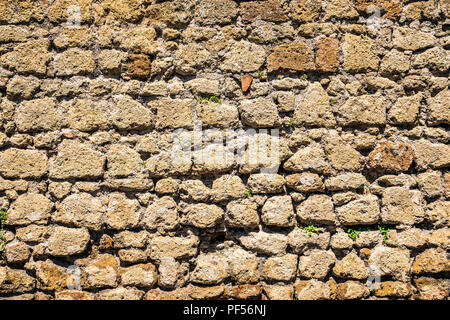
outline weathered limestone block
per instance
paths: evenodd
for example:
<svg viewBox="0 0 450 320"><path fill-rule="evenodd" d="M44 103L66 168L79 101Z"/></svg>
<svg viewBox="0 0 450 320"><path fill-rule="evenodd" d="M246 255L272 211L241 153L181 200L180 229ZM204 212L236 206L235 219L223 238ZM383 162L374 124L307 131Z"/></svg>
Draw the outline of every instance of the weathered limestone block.
<svg viewBox="0 0 450 320"><path fill-rule="evenodd" d="M91 51L82 50L77 48L73 48L65 51L55 56L53 64L54 69L57 76L64 76L81 75L90 74L94 72L95 66L95 61L93 55Z"/></svg>
<svg viewBox="0 0 450 320"><path fill-rule="evenodd" d="M111 119L112 123L117 129L122 130L144 130L153 128L154 119L154 115L150 110L128 96L124 95L113 96L114 109L112 110Z"/></svg>
<svg viewBox="0 0 450 320"><path fill-rule="evenodd" d="M404 27L394 28L393 35L393 43L394 47L405 50L410 50L415 51L427 48L433 46L436 42L436 38L432 34L421 31L415 29Z"/></svg>
<svg viewBox="0 0 450 320"><path fill-rule="evenodd" d="M122 285L129 286L134 286L140 288L150 288L154 286L157 282L158 278L155 265L148 263L146 264L142 264L134 265L130 267L120 269L120 276Z"/></svg>
<svg viewBox="0 0 450 320"><path fill-rule="evenodd" d="M143 223L148 229L153 230L158 229L169 230L173 229L177 227L179 223L178 208L176 203L172 198L168 196L164 196L163 198L157 199L149 205L143 215Z"/></svg>
<svg viewBox="0 0 450 320"><path fill-rule="evenodd" d="M310 279L317 279L321 280L327 275L329 271L336 261L336 257L332 251L327 251L314 249L299 257L299 274L303 277Z"/></svg>
<svg viewBox="0 0 450 320"><path fill-rule="evenodd" d="M194 18L196 22L202 25L218 25L229 24L235 19L238 14L238 8L236 2L229 0L200 0L197 4L195 10L195 14Z"/></svg>
<svg viewBox="0 0 450 320"><path fill-rule="evenodd" d="M17 127L20 132L45 131L51 131L60 129L62 124L62 116L56 105L54 100L49 98L41 98L43 99L38 99L22 102L16 110L15 115L15 122Z"/></svg>
<svg viewBox="0 0 450 320"><path fill-rule="evenodd" d="M414 161L418 170L423 171L429 168L434 169L444 168L450 166L450 146L445 144L439 143L433 143L430 141L424 139L420 139L413 142L414 154Z"/></svg>
<svg viewBox="0 0 450 320"><path fill-rule="evenodd" d="M184 214L180 222L185 225L190 225L199 228L211 228L215 226L221 222L223 218L224 213L223 209L215 205L210 205L201 203L199 204L190 204L186 206L183 210Z"/></svg>
<svg viewBox="0 0 450 320"><path fill-rule="evenodd" d="M7 225L26 225L34 223L39 224L45 224L49 218L54 205L49 199L44 196L40 194L26 193L19 196L12 204L8 211L6 222Z"/></svg>
<svg viewBox="0 0 450 320"><path fill-rule="evenodd" d="M0 266L0 294L15 294L29 292L34 289L36 284L36 280L32 277L27 274L25 270L12 269L12 268L5 266Z"/></svg>
<svg viewBox="0 0 450 320"><path fill-rule="evenodd" d="M349 98L344 104L338 107L337 114L337 119L339 125L346 126L366 125L371 126L383 126L386 122L386 107L387 101L382 97L378 95L364 95L362 96Z"/></svg>
<svg viewBox="0 0 450 320"><path fill-rule="evenodd" d="M285 183L285 179L280 175L276 174L261 173L259 174L252 174L249 178L247 183L253 193L257 194L260 193L265 194L274 193L278 193L282 191Z"/></svg>
<svg viewBox="0 0 450 320"><path fill-rule="evenodd" d="M256 203L250 199L243 199L229 202L226 207L225 218L225 224L230 227L245 228L254 228L258 226L260 219L257 210L258 207Z"/></svg>
<svg viewBox="0 0 450 320"><path fill-rule="evenodd" d="M427 207L425 212L425 216L428 221L433 223L437 225L449 225L450 223L450 201L437 201L430 203Z"/></svg>
<svg viewBox="0 0 450 320"><path fill-rule="evenodd" d="M60 226L56 226L51 234L47 244L48 253L52 256L67 256L79 254L85 251L90 240L90 236L88 230L85 228L68 228Z"/></svg>
<svg viewBox="0 0 450 320"><path fill-rule="evenodd" d="M242 180L239 176L231 175L224 175L214 181L212 187L212 197L213 201L217 202L228 201L238 199L244 197L245 195L246 188L242 181Z"/></svg>
<svg viewBox="0 0 450 320"><path fill-rule="evenodd" d="M333 274L340 278L347 279L356 279L360 280L368 278L367 268L363 260L357 256L354 252L352 252L344 257L344 258L336 263L333 269Z"/></svg>
<svg viewBox="0 0 450 320"><path fill-rule="evenodd" d="M297 207L297 215L301 222L312 224L335 224L335 219L334 208L333 203L330 197L326 195L311 195L303 202Z"/></svg>
<svg viewBox="0 0 450 320"><path fill-rule="evenodd" d="M74 25L86 22L90 22L91 18L92 6L92 0L54 0L48 4L45 0L45 6L48 6L48 17L51 22L56 23L63 23L69 21Z"/></svg>
<svg viewBox="0 0 450 320"><path fill-rule="evenodd" d="M294 174L286 176L286 184L288 187L300 192L317 192L324 191L324 185L322 180L319 175L312 173L304 172L306 173L302 173Z"/></svg>
<svg viewBox="0 0 450 320"><path fill-rule="evenodd" d="M375 272L377 272L381 277L386 275L388 276L392 276L394 279L399 280L404 282L409 280L411 264L410 254L409 250L403 249L392 248L381 246L374 248L371 253L368 261L369 265L376 266Z"/></svg>
<svg viewBox="0 0 450 320"><path fill-rule="evenodd" d="M263 128L278 127L281 123L277 108L275 104L263 98L259 98L255 100L245 100L240 103L239 109L241 116L243 122L248 125L254 128Z"/></svg>
<svg viewBox="0 0 450 320"><path fill-rule="evenodd" d="M235 249L231 250L227 253L229 260L230 275L232 279L241 284L244 283L254 283L260 281L260 275L258 267L258 259L255 254L249 252L239 247Z"/></svg>
<svg viewBox="0 0 450 320"><path fill-rule="evenodd" d="M88 145L72 140L63 140L58 148L58 154L49 161L49 177L57 179L71 179L98 178L103 176L106 157L99 152L94 150Z"/></svg>
<svg viewBox="0 0 450 320"><path fill-rule="evenodd" d="M92 230L99 231L102 227L104 220L105 209L100 199L99 198L95 198L90 194L82 192L83 193L73 194L64 199L61 204L57 205L57 210L54 216L52 217L53 221L67 225L79 227L85 227Z"/></svg>
<svg viewBox="0 0 450 320"><path fill-rule="evenodd" d="M156 124L156 128L160 129L171 128L181 128L192 129L194 124L194 118L195 102L194 100L186 99L173 99L165 98L158 101L157 109Z"/></svg>
<svg viewBox="0 0 450 320"><path fill-rule="evenodd" d="M288 171L314 171L321 174L326 167L327 163L324 150L318 145L312 145L300 149L291 157L284 163L284 169Z"/></svg>
<svg viewBox="0 0 450 320"><path fill-rule="evenodd" d="M105 223L108 228L118 230L122 230L135 228L139 224L141 215L140 207L138 201L134 199L127 198L124 194L120 193L113 193L109 195L109 200L105 215Z"/></svg>
<svg viewBox="0 0 450 320"><path fill-rule="evenodd" d="M305 230L296 228L288 234L288 242L290 246L294 253L300 254L311 249L319 249L326 250L330 241L330 232L318 232L320 233L313 232L309 232Z"/></svg>
<svg viewBox="0 0 450 320"><path fill-rule="evenodd" d="M331 299L332 295L332 289L329 282L322 282L313 278L312 280L300 280L296 281L294 285L295 289L295 296L297 300L327 300Z"/></svg>
<svg viewBox="0 0 450 320"><path fill-rule="evenodd" d="M47 39L42 38L42 39L32 41L17 45L14 50L0 56L0 65L5 68L23 74L45 75L47 71L47 66L51 58L51 54L47 51L51 42Z"/></svg>
<svg viewBox="0 0 450 320"><path fill-rule="evenodd" d="M421 193L416 190L408 190L402 187L390 187L383 190L381 217L383 223L394 224L398 223L405 224L414 224L423 221L424 217L423 202Z"/></svg>
<svg viewBox="0 0 450 320"><path fill-rule="evenodd" d="M261 217L264 224L270 226L284 227L288 227L293 225L295 221L295 215L291 197L289 196L275 196L268 199L264 204L261 211L262 213Z"/></svg>
<svg viewBox="0 0 450 320"><path fill-rule="evenodd" d="M287 238L284 234L270 233L260 231L258 232L251 232L247 235L240 236L239 240L244 247L249 250L255 251L262 254L275 255L285 252L287 245Z"/></svg>
<svg viewBox="0 0 450 320"><path fill-rule="evenodd" d="M121 231L123 232L116 233L113 238L114 248L127 248L131 247L138 248L144 248L146 245L148 241L148 233L145 231L134 232L132 231Z"/></svg>
<svg viewBox="0 0 450 320"><path fill-rule="evenodd" d="M280 70L286 70L296 72L305 72L310 71L315 69L314 56L314 51L303 42L292 42L294 43L280 45L274 48L272 52L267 59L268 72L272 72Z"/></svg>
<svg viewBox="0 0 450 320"><path fill-rule="evenodd" d="M309 1L305 0L294 0L289 2L290 8L290 17L296 22L302 23L307 22L311 22L317 20L320 16L322 8L322 2L318 0Z"/></svg>
<svg viewBox="0 0 450 320"><path fill-rule="evenodd" d="M179 237L157 236L151 240L150 247L151 251L150 256L151 259L160 259L166 257L172 257L176 259L191 257L197 254L197 248L199 244L199 239L195 236L183 237Z"/></svg>
<svg viewBox="0 0 450 320"><path fill-rule="evenodd" d="M196 111L199 118L203 126L207 127L222 128L227 129L235 127L239 124L239 114L238 110L235 106L229 105L222 103L216 103L210 102L208 103L203 103L197 106Z"/></svg>
<svg viewBox="0 0 450 320"><path fill-rule="evenodd" d="M450 124L450 112L449 108L450 94L450 90L447 89L442 91L435 96L429 100L429 109L427 121L428 124L433 126L437 125L441 125Z"/></svg>
<svg viewBox="0 0 450 320"><path fill-rule="evenodd" d="M328 95L319 82L314 83L309 85L302 95L300 100L296 105L294 115L294 120L297 125L304 126L332 127L336 125L336 121L331 108Z"/></svg>
<svg viewBox="0 0 450 320"><path fill-rule="evenodd" d="M119 144L112 144L107 153L107 164L108 174L115 177L123 177L137 175L143 168L142 161L140 156L138 152L131 148L125 145Z"/></svg>
<svg viewBox="0 0 450 320"><path fill-rule="evenodd" d="M249 22L253 22L259 19L266 21L277 22L284 22L288 20L288 17L283 9L279 0L265 0L267 1L262 1L254 2L256 1L248 2L244 2L240 3L240 11L243 21Z"/></svg>
<svg viewBox="0 0 450 320"><path fill-rule="evenodd" d="M269 281L291 281L295 278L297 270L297 266L298 256L294 254L287 254L280 257L271 257L266 260L264 266L264 278Z"/></svg>
<svg viewBox="0 0 450 320"><path fill-rule="evenodd" d="M16 149L17 148L10 148L5 151L0 153L0 172L4 177L11 178L40 178L48 173L47 159L46 151Z"/></svg>
<svg viewBox="0 0 450 320"><path fill-rule="evenodd" d="M344 40L341 46L344 58L343 67L346 72L356 73L374 71L378 70L379 60L377 53L377 47L375 41L367 37L363 37L350 34L346 34L344 37Z"/></svg>
<svg viewBox="0 0 450 320"><path fill-rule="evenodd" d="M266 51L261 47L253 43L243 40L244 41L234 42L230 45L230 49L225 53L223 62L219 67L222 71L235 72L237 73L242 72L251 72L258 71L264 63L266 58Z"/></svg>
<svg viewBox="0 0 450 320"><path fill-rule="evenodd" d="M338 219L342 225L365 225L374 224L378 222L380 214L380 211L378 203L378 198L374 195L364 195L360 199L352 201L347 204L336 209L336 214Z"/></svg>
<svg viewBox="0 0 450 320"><path fill-rule="evenodd" d="M421 105L422 95L421 93L411 96L404 97L400 97L390 109L388 115L388 120L392 123L398 125L412 125L416 121Z"/></svg>
<svg viewBox="0 0 450 320"><path fill-rule="evenodd" d="M119 265L117 259L113 255L109 254L99 254L94 258L90 258L80 259L76 260L76 265L80 267L81 271L81 287L84 289L113 288L117 286L120 274Z"/></svg>
<svg viewBox="0 0 450 320"><path fill-rule="evenodd" d="M195 283L211 285L216 284L220 284L224 279L228 277L228 260L226 256L219 253L210 253L206 254L200 254L197 259L197 263L195 268L190 276L190 280Z"/></svg>
<svg viewBox="0 0 450 320"><path fill-rule="evenodd" d="M107 101L100 101L98 102L87 99L77 99L79 98L73 100L69 107L67 115L67 120L69 128L70 128L82 131L93 131L105 129L108 127L109 121L108 114L109 110Z"/></svg>

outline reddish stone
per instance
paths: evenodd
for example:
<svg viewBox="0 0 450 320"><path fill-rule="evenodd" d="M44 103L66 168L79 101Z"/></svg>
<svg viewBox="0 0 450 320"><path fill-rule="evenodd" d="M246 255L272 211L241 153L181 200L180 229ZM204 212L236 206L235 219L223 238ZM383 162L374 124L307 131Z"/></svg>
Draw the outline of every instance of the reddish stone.
<svg viewBox="0 0 450 320"><path fill-rule="evenodd" d="M131 78L144 79L148 77L149 77L151 69L151 62L147 55L140 54L130 54L129 57L129 61L127 65L127 69L126 76L130 77Z"/></svg>
<svg viewBox="0 0 450 320"><path fill-rule="evenodd" d="M316 46L316 65L318 70L325 72L333 72L337 70L339 65L338 55L339 45L339 41L334 38L325 38L325 39L317 41Z"/></svg>
<svg viewBox="0 0 450 320"><path fill-rule="evenodd" d="M284 70L305 72L310 71L315 69L314 58L314 53L312 49L308 47L305 43L301 42L295 42L288 44L283 44L275 47L272 52L267 59L268 71L269 72L277 71L281 69Z"/></svg>
<svg viewBox="0 0 450 320"><path fill-rule="evenodd" d="M391 172L396 173L408 170L412 162L414 154L412 147L408 144L388 142L383 142L369 154L367 163L369 168L374 169L378 171L385 172Z"/></svg>
<svg viewBox="0 0 450 320"><path fill-rule="evenodd" d="M253 80L253 77L249 75L244 75L243 77L242 75L241 81L242 91L245 93L249 88Z"/></svg>
<svg viewBox="0 0 450 320"><path fill-rule="evenodd" d="M245 300L252 299L257 299L261 296L262 290L260 286L258 285L253 285L245 284L243 285L233 286L232 290L232 294L235 299Z"/></svg>

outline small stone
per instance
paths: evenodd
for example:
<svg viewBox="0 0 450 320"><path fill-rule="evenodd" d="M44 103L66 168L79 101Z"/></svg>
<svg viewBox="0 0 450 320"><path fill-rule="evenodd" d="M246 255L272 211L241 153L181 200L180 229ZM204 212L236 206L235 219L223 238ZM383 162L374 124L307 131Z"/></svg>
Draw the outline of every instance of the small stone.
<svg viewBox="0 0 450 320"><path fill-rule="evenodd" d="M378 203L378 198L374 195L365 195L358 199L350 202L347 204L336 209L336 214L338 219L342 225L365 225L374 224L378 222L380 214L380 211Z"/></svg>
<svg viewBox="0 0 450 320"><path fill-rule="evenodd" d="M347 279L356 279L360 280L365 279L368 277L367 269L364 261L359 258L356 254L352 252L336 263L333 269L333 274L340 278Z"/></svg>
<svg viewBox="0 0 450 320"><path fill-rule="evenodd" d="M143 222L146 227L151 230L159 229L160 228L164 230L171 230L177 227L179 222L178 212L178 208L176 202L170 196L165 196L155 201L150 205L148 207L143 216Z"/></svg>
<svg viewBox="0 0 450 320"><path fill-rule="evenodd" d="M239 176L231 175L224 175L214 181L212 187L212 195L213 201L220 202L224 201L228 201L241 198L245 196L246 187L243 183L241 178Z"/></svg>
<svg viewBox="0 0 450 320"><path fill-rule="evenodd" d="M113 239L114 247L117 248L126 248L130 247L143 248L146 246L148 238L148 233L145 231L141 231L137 232L133 231L126 231L128 230L114 234Z"/></svg>
<svg viewBox="0 0 450 320"><path fill-rule="evenodd" d="M179 286L183 285L188 279L187 278L189 271L189 265L185 262L181 263L177 262L174 258L169 257L167 258L161 258L158 270L159 271L158 284L163 288L170 289Z"/></svg>
<svg viewBox="0 0 450 320"><path fill-rule="evenodd" d="M415 258L412 268L412 274L420 274L435 273L446 272L450 271L450 261L448 258L448 253L440 248L436 248L438 249L432 248L434 249L428 249L426 250Z"/></svg>
<svg viewBox="0 0 450 320"><path fill-rule="evenodd" d="M114 108L111 116L112 123L117 129L122 130L144 130L148 129L153 128L154 120L154 116L152 112L141 104L130 97L125 95L118 95L113 97Z"/></svg>
<svg viewBox="0 0 450 320"><path fill-rule="evenodd" d="M172 257L176 259L191 257L197 254L197 248L199 244L199 239L195 236L183 237L179 237L157 236L151 240L150 247L151 251L150 256L151 259L159 259L167 257Z"/></svg>
<svg viewBox="0 0 450 320"><path fill-rule="evenodd" d="M356 173L345 173L332 177L328 178L325 182L325 187L326 185L327 190L332 191L351 190L355 190L362 189L363 187L368 185L368 181L366 179L362 174Z"/></svg>
<svg viewBox="0 0 450 320"><path fill-rule="evenodd" d="M3 152L0 152L0 173L7 178L34 178L38 179L47 174L48 169L47 162L47 156L45 151L16 149L17 148L10 148Z"/></svg>
<svg viewBox="0 0 450 320"><path fill-rule="evenodd" d="M85 99L74 99L69 107L68 113L68 117L67 121L70 128L82 131L93 131L107 128L109 121L107 117L106 117L108 105L105 101L95 102L91 100Z"/></svg>
<svg viewBox="0 0 450 320"><path fill-rule="evenodd" d="M44 196L40 194L26 193L19 196L12 204L7 212L6 222L5 220L6 225L27 225L32 223L41 224L45 224L48 220L50 218L50 214L53 208L53 203L49 199Z"/></svg>
<svg viewBox="0 0 450 320"><path fill-rule="evenodd" d="M335 262L336 258L332 251L327 251L315 249L305 253L305 255L300 256L299 265L299 274L303 277L310 279L312 278L321 280L326 276L331 268Z"/></svg>
<svg viewBox="0 0 450 320"><path fill-rule="evenodd" d="M245 199L239 200L232 201L227 204L225 216L225 221L226 225L230 227L243 228L254 228L258 226L260 219L257 210L258 206L255 202L249 199Z"/></svg>
<svg viewBox="0 0 450 320"><path fill-rule="evenodd" d="M308 199L301 203L297 208L297 215L301 222L312 224L334 224L335 222L334 207L330 197L326 195L311 195Z"/></svg>
<svg viewBox="0 0 450 320"><path fill-rule="evenodd" d="M276 196L268 199L263 206L261 211L262 213L261 218L264 224L269 226L286 227L292 226L294 224L295 216L294 209L292 204L292 200L290 196Z"/></svg>
<svg viewBox="0 0 450 320"><path fill-rule="evenodd" d="M130 267L125 268L121 268L120 273L121 281L122 285L129 286L135 286L139 288L150 288L154 286L157 281L158 277L157 275L156 268L152 263L134 265Z"/></svg>
<svg viewBox="0 0 450 320"><path fill-rule="evenodd" d="M165 98L158 101L157 109L156 126L158 129L173 128L193 128L193 117L195 106L195 101L188 99L179 100L181 99L173 99Z"/></svg>
<svg viewBox="0 0 450 320"><path fill-rule="evenodd" d="M247 183L251 190L253 194L263 193L261 194L274 193L278 193L282 191L285 183L285 179L281 175L261 173L262 174L254 174L250 176Z"/></svg>
<svg viewBox="0 0 450 320"><path fill-rule="evenodd" d="M403 224L414 224L422 221L424 217L424 211L421 206L423 201L420 192L416 190L408 190L402 187L390 187L383 190L381 217L383 222L383 223L392 224L400 223Z"/></svg>
<svg viewBox="0 0 450 320"><path fill-rule="evenodd" d="M292 281L295 277L297 269L297 264L298 256L293 254L287 254L280 257L272 257L267 259L264 265L264 276L266 280L271 281Z"/></svg>
<svg viewBox="0 0 450 320"><path fill-rule="evenodd" d="M250 75L245 75L241 77L241 84L242 90L245 94L249 88L253 80L253 77Z"/></svg>
<svg viewBox="0 0 450 320"><path fill-rule="evenodd" d="M56 157L50 160L49 166L50 168L50 177L57 179L97 178L103 175L106 157L85 144L70 140L65 140L58 146L58 153Z"/></svg>
<svg viewBox="0 0 450 320"><path fill-rule="evenodd" d="M284 22L288 20L288 18L282 8L281 4L279 0L265 0L267 1L251 2L246 2L240 3L240 10L243 21L252 23L259 19L266 21L277 22Z"/></svg>
<svg viewBox="0 0 450 320"><path fill-rule="evenodd" d="M428 171L417 175L417 180L418 186L420 190L425 196L430 198L437 197L442 194L441 172L437 171Z"/></svg>
<svg viewBox="0 0 450 320"><path fill-rule="evenodd" d="M262 254L275 255L285 252L287 245L287 238L284 234L270 233L260 231L258 232L251 232L247 235L240 236L239 240L243 246L249 250L255 251Z"/></svg>
<svg viewBox="0 0 450 320"><path fill-rule="evenodd" d="M48 241L47 248L48 246L48 253L53 256L67 256L79 254L85 251L89 242L90 238L89 231L85 228L69 228L58 226L54 228Z"/></svg>
<svg viewBox="0 0 450 320"><path fill-rule="evenodd" d="M183 210L184 214L180 222L185 225L190 225L199 228L211 228L215 226L222 221L224 212L221 208L215 205L209 205L200 203L202 204L190 204L186 206Z"/></svg>
<svg viewBox="0 0 450 320"><path fill-rule="evenodd" d="M88 292L77 290L62 290L64 291L59 291L55 292L55 300L77 300L75 301L84 300L94 300L95 298L95 294Z"/></svg>
<svg viewBox="0 0 450 320"><path fill-rule="evenodd" d="M343 283L339 283L337 287L337 299L341 300L354 299L360 299L369 296L370 292L370 290L364 285L357 281L350 280Z"/></svg>
<svg viewBox="0 0 450 320"><path fill-rule="evenodd" d="M348 72L355 73L374 71L378 70L379 59L377 53L377 47L375 41L367 37L363 37L350 34L346 34L344 37L344 41L341 46L342 51L344 59L343 65L343 69Z"/></svg>

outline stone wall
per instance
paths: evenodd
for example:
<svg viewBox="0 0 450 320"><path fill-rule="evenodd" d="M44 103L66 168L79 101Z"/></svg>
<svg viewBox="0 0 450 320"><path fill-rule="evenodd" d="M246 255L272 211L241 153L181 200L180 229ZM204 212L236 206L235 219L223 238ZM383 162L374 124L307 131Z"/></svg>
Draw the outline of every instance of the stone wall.
<svg viewBox="0 0 450 320"><path fill-rule="evenodd" d="M5 216L1 242L0 297L18 299L410 299L447 299L449 294L450 153L449 140L450 110L449 76L450 56L450 6L447 0L412 1L358 0L275 0L255 1L209 0L0 0L0 208ZM255 156L249 149L264 140L271 146ZM237 152L238 138L245 138L244 148Z"/></svg>

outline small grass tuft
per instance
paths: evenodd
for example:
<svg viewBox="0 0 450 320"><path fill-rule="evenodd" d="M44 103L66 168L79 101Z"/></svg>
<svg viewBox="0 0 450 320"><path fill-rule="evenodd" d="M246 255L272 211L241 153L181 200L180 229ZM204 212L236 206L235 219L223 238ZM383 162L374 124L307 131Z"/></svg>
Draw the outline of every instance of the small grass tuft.
<svg viewBox="0 0 450 320"><path fill-rule="evenodd" d="M206 103L211 102L216 103L220 103L221 101L220 97L214 96L210 96L208 97L197 97L197 101L200 103Z"/></svg>
<svg viewBox="0 0 450 320"><path fill-rule="evenodd" d="M297 228L304 230L308 232L308 236L311 237L312 237L312 233L315 232L313 233L319 234L320 232L318 227L313 225L310 225L306 226L301 226Z"/></svg>
<svg viewBox="0 0 450 320"><path fill-rule="evenodd" d="M333 99L329 101L329 104L332 105L336 104L338 101L335 99Z"/></svg>
<svg viewBox="0 0 450 320"><path fill-rule="evenodd" d="M245 192L245 195L248 197L246 198L251 198L252 196L251 190L249 189L248 188Z"/></svg>

